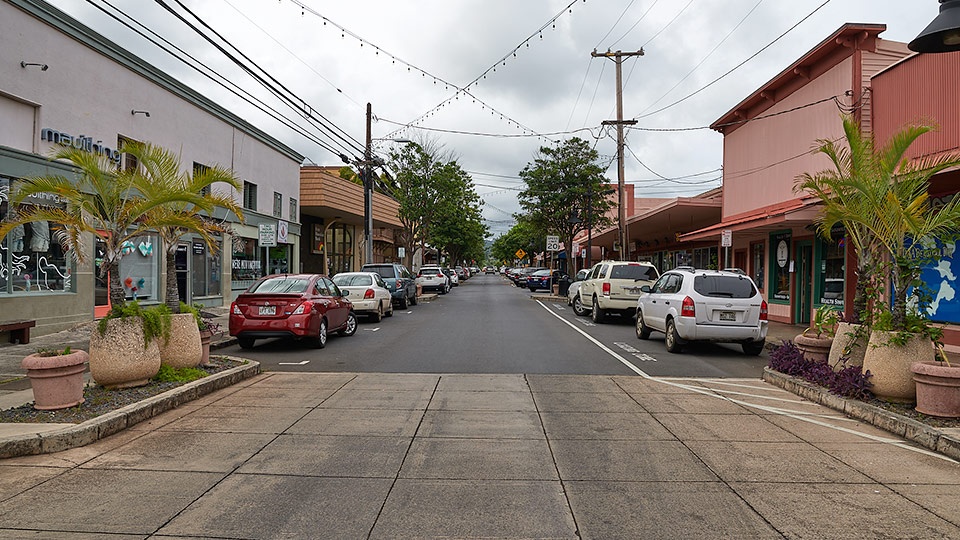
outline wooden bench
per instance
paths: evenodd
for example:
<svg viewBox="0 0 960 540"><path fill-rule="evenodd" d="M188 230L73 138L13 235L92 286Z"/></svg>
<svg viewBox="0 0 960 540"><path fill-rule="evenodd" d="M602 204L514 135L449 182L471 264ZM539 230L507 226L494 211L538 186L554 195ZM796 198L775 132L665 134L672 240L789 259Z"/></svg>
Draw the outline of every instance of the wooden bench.
<svg viewBox="0 0 960 540"><path fill-rule="evenodd" d="M10 332L10 342L13 343L28 344L30 340L30 328L35 327L37 321L33 320L19 320L15 321L0 321L0 332Z"/></svg>

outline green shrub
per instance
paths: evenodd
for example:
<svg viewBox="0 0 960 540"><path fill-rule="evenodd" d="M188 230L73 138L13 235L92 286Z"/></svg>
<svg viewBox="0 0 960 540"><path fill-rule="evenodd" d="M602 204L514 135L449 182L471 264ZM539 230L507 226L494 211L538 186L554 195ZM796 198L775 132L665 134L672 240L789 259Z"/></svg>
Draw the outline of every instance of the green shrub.
<svg viewBox="0 0 960 540"><path fill-rule="evenodd" d="M145 309L141 307L137 301L133 301L119 305L113 306L106 316L98 322L98 330L101 336L105 335L107 327L107 321L111 319L138 317L142 320L145 340L144 347L146 348L152 340L162 337L165 343L169 340L171 324L171 314L169 309L166 305L162 304Z"/></svg>
<svg viewBox="0 0 960 540"><path fill-rule="evenodd" d="M159 372L152 379L159 382L175 382L184 383L193 381L207 376L209 374L202 369L189 367L177 369L167 365L161 365Z"/></svg>

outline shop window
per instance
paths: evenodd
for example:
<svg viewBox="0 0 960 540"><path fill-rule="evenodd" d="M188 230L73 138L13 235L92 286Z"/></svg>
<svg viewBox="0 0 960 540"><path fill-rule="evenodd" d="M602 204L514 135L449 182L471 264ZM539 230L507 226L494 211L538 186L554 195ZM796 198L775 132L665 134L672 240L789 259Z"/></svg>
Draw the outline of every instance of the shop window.
<svg viewBox="0 0 960 540"><path fill-rule="evenodd" d="M336 224L327 229L325 246L327 265L327 274L331 276L335 275L336 273L353 270L353 229L343 224Z"/></svg>
<svg viewBox="0 0 960 540"><path fill-rule="evenodd" d="M259 246L257 240L249 238L235 238L233 243L232 266L232 288L242 290L252 285L254 281L258 279L264 275L262 262L259 253Z"/></svg>
<svg viewBox="0 0 960 540"><path fill-rule="evenodd" d="M159 268L162 253L159 238L154 234L145 234L123 242L120 247L121 257L119 266L120 280L124 289L126 300L159 300L158 282Z"/></svg>
<svg viewBox="0 0 960 540"><path fill-rule="evenodd" d="M74 267L72 259L56 239L60 225L51 221L41 221L15 227L0 243L0 293L5 294L56 292L75 292L75 285L72 278ZM9 200L10 194L16 190L16 182L11 178L0 177L0 218L5 217L10 210ZM29 197L23 201L23 206L38 206L56 208L65 208L65 203L55 196L38 195Z"/></svg>
<svg viewBox="0 0 960 540"><path fill-rule="evenodd" d="M765 268L764 243L756 243L751 245L751 275L758 289L762 291L764 290L765 277Z"/></svg>
<svg viewBox="0 0 960 540"><path fill-rule="evenodd" d="M277 192L274 192L273 207L273 216L278 218L282 217L282 206L283 198L281 194Z"/></svg>
<svg viewBox="0 0 960 540"><path fill-rule="evenodd" d="M770 282L771 284L770 299L790 302L790 286L791 264L790 252L791 250L791 235L788 231L787 233L771 234L770 241L771 248L770 253Z"/></svg>
<svg viewBox="0 0 960 540"><path fill-rule="evenodd" d="M246 209L256 211L257 209L257 185L246 181L243 184L243 208Z"/></svg>
<svg viewBox="0 0 960 540"><path fill-rule="evenodd" d="M191 251L192 294L193 298L212 296L218 296L222 294L221 285L222 268L219 253L215 254L204 241L193 239Z"/></svg>
<svg viewBox="0 0 960 540"><path fill-rule="evenodd" d="M291 197L289 200L289 220L292 222L299 222L298 215L298 204L297 199Z"/></svg>
<svg viewBox="0 0 960 540"><path fill-rule="evenodd" d="M139 164L137 158L130 154L125 152L122 154L121 165L121 169L125 171L134 170L138 168ZM118 148L122 153L126 147L133 144L139 144L139 141L122 136L118 136Z"/></svg>
<svg viewBox="0 0 960 540"><path fill-rule="evenodd" d="M838 231L833 231L830 241L823 241L822 248L821 270L818 274L820 296L819 303L838 306L842 309L844 302L845 234L842 229Z"/></svg>
<svg viewBox="0 0 960 540"><path fill-rule="evenodd" d="M715 246L712 247L704 248L698 248L693 250L693 266L698 269L718 269L718 248Z"/></svg>

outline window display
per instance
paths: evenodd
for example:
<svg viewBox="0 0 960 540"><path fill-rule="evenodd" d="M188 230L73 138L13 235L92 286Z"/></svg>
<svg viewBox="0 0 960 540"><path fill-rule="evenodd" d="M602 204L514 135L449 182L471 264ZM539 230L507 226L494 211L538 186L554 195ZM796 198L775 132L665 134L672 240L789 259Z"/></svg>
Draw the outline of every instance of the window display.
<svg viewBox="0 0 960 540"><path fill-rule="evenodd" d="M233 243L232 272L232 288L236 290L244 290L251 285L258 279L264 275L259 246L257 239L236 237Z"/></svg>
<svg viewBox="0 0 960 540"><path fill-rule="evenodd" d="M842 309L844 302L845 234L842 228L832 231L831 240L822 242L822 251L821 266L819 274L820 303L837 306Z"/></svg>
<svg viewBox="0 0 960 540"><path fill-rule="evenodd" d="M764 290L765 278L765 268L764 245L763 243L757 243L752 245L752 277L758 289Z"/></svg>
<svg viewBox="0 0 960 540"><path fill-rule="evenodd" d="M785 233L774 234L770 236L771 283L772 287L770 298L775 300L790 301L790 276L792 268L790 255L791 249L791 233L787 232Z"/></svg>

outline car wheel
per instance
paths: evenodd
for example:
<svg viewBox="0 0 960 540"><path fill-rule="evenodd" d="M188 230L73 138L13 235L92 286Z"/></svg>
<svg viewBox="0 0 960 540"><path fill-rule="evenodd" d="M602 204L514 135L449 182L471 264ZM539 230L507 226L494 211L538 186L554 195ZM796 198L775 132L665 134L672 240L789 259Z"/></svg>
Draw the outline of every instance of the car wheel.
<svg viewBox="0 0 960 540"><path fill-rule="evenodd" d="M343 336L350 336L354 335L357 329L357 322L356 315L351 311L348 316L345 327L338 331L338 335Z"/></svg>
<svg viewBox="0 0 960 540"><path fill-rule="evenodd" d="M414 292L413 296L410 297L409 301L409 305L417 305L418 303L418 298L416 292Z"/></svg>
<svg viewBox="0 0 960 540"><path fill-rule="evenodd" d="M535 287L528 287L531 293L536 292L537 288Z"/></svg>
<svg viewBox="0 0 960 540"><path fill-rule="evenodd" d="M443 287L442 294L446 294L450 292L450 286L449 284L445 284Z"/></svg>
<svg viewBox="0 0 960 540"><path fill-rule="evenodd" d="M385 316L388 317L392 317L394 313L394 309L392 303L393 302L388 302L387 305L388 310L385 312Z"/></svg>
<svg viewBox="0 0 960 540"><path fill-rule="evenodd" d="M253 338L238 338L238 342L239 346L243 349L250 349L254 347L255 339Z"/></svg>
<svg viewBox="0 0 960 540"><path fill-rule="evenodd" d="M606 316L605 310L599 307L597 296L593 296L593 305L591 313L591 317L593 322L599 324L605 322Z"/></svg>
<svg viewBox="0 0 960 540"><path fill-rule="evenodd" d="M383 317L384 310L382 304L378 304L377 310L370 315L370 321L377 323L381 321Z"/></svg>
<svg viewBox="0 0 960 540"><path fill-rule="evenodd" d="M765 341L761 340L762 341L743 342L742 347L743 351L746 355L755 356L759 355L763 350L765 345Z"/></svg>
<svg viewBox="0 0 960 540"><path fill-rule="evenodd" d="M579 293L574 299L573 303L573 307L574 313L578 316L583 316L586 314L586 310L583 305Z"/></svg>
<svg viewBox="0 0 960 540"><path fill-rule="evenodd" d="M407 309L408 305L407 297L405 296L404 295L398 303L400 309Z"/></svg>
<svg viewBox="0 0 960 540"><path fill-rule="evenodd" d="M666 324L665 333L665 343L667 351L673 353L680 353L682 348L681 339L677 333L675 321L673 319L669 319Z"/></svg>
<svg viewBox="0 0 960 540"><path fill-rule="evenodd" d="M642 312L638 310L636 314L636 334L638 339L645 340L649 339L651 334L651 330L645 323Z"/></svg>
<svg viewBox="0 0 960 540"><path fill-rule="evenodd" d="M326 346L328 336L327 331L327 322L325 318L321 318L320 325L317 337L313 338L313 344L314 348L321 349Z"/></svg>

